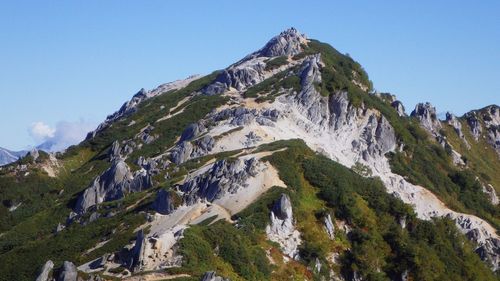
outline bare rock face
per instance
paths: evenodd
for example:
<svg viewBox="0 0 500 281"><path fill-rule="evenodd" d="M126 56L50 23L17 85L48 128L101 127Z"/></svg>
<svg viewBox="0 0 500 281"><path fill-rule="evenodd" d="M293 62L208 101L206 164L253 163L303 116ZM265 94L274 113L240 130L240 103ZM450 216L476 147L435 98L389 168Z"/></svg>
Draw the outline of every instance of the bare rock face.
<svg viewBox="0 0 500 281"><path fill-rule="evenodd" d="M188 125L181 135L179 142L188 141L193 140L204 132L206 131L206 130L205 126L201 123L193 123L189 125Z"/></svg>
<svg viewBox="0 0 500 281"><path fill-rule="evenodd" d="M185 162L190 159L200 157L208 154L212 150L214 146L216 141L211 135L206 135L193 142L187 141L183 141L179 143L171 150L170 155L170 160L176 164L180 164Z"/></svg>
<svg viewBox="0 0 500 281"><path fill-rule="evenodd" d="M465 117L469 126L471 133L476 141L478 141L480 136L482 132L482 126L476 114L476 112L470 112L466 114L465 113Z"/></svg>
<svg viewBox="0 0 500 281"><path fill-rule="evenodd" d="M462 130L462 126L460 122L457 117L453 114L449 112L447 112L446 115L446 122L453 127L456 133L459 137L459 138L463 140L467 147L470 148L470 144L467 141L464 135Z"/></svg>
<svg viewBox="0 0 500 281"><path fill-rule="evenodd" d="M486 111L483 115L483 120L487 129L487 140L490 145L494 148L500 156L500 107L496 106L497 105L493 105L486 108Z"/></svg>
<svg viewBox="0 0 500 281"><path fill-rule="evenodd" d="M266 227L266 232L268 239L279 244L284 254L294 259L298 259L299 255L298 246L301 244L300 233L295 227L293 221L293 216L292 207L290 199L287 194L282 194L273 206L270 218L272 223Z"/></svg>
<svg viewBox="0 0 500 281"><path fill-rule="evenodd" d="M400 117L402 117L406 116L405 109L403 103L398 100L396 100L392 102L391 105L397 112Z"/></svg>
<svg viewBox="0 0 500 281"><path fill-rule="evenodd" d="M490 126L488 129L487 137L488 141L493 147L497 152L500 156L500 125L498 126Z"/></svg>
<svg viewBox="0 0 500 281"><path fill-rule="evenodd" d="M174 163L179 164L183 163L189 159L193 151L193 145L190 143L192 142L184 141L180 143L170 152L170 160Z"/></svg>
<svg viewBox="0 0 500 281"><path fill-rule="evenodd" d="M62 268L57 279L57 281L76 281L77 279L77 275L78 275L76 266L71 262L67 261L66 260L63 264Z"/></svg>
<svg viewBox="0 0 500 281"><path fill-rule="evenodd" d="M216 275L216 272L212 271L209 271L204 274L201 280L202 281L230 281L230 279L226 279L222 277Z"/></svg>
<svg viewBox="0 0 500 281"><path fill-rule="evenodd" d="M335 237L335 228L331 218L331 216L332 215L328 214L324 217L324 223L325 229L330 239L333 240Z"/></svg>
<svg viewBox="0 0 500 281"><path fill-rule="evenodd" d="M261 49L252 55L268 57L285 56L292 56L302 52L302 44L306 43L306 39L305 35L301 34L294 28L291 28L282 32L277 36L273 38Z"/></svg>
<svg viewBox="0 0 500 281"><path fill-rule="evenodd" d="M48 260L44 265L40 273L36 279L36 281L49 281L49 276L53 269L54 265L54 263L50 260Z"/></svg>
<svg viewBox="0 0 500 281"><path fill-rule="evenodd" d="M307 44L307 40L305 36L300 33L296 29L292 28L283 32L279 35L273 38L260 50L247 56L237 63L222 71L216 78L214 82L208 85L201 90L202 94L211 95L220 94L232 88L240 91L257 84L261 82L266 78L265 73L265 59L270 57L287 56L292 56L298 54L303 51L302 45Z"/></svg>
<svg viewBox="0 0 500 281"><path fill-rule="evenodd" d="M158 270L167 267L180 266L182 259L182 257L177 254L177 250L176 243L183 238L183 233L186 227L183 225L177 225L160 234L155 234L146 236L142 229L138 232L132 254L132 262L129 266L133 272L137 272L154 270Z"/></svg>
<svg viewBox="0 0 500 281"><path fill-rule="evenodd" d="M416 117L419 121L423 128L434 134L438 134L439 130L442 128L440 123L437 117L436 110L431 104L427 102L426 104L421 103L417 104L415 108L409 116Z"/></svg>
<svg viewBox="0 0 500 281"><path fill-rule="evenodd" d="M252 158L245 160L239 158L232 160L225 159L217 162L206 172L189 179L179 188L184 194L184 199L187 204L193 204L199 199L204 199L211 202L222 197L227 193L234 193L240 189L246 187L246 180L251 177L255 176L257 173L258 160Z"/></svg>
<svg viewBox="0 0 500 281"><path fill-rule="evenodd" d="M152 205L153 209L157 212L163 215L167 215L173 212L174 208L174 207L171 196L169 192L163 189L161 189L157 194L156 198Z"/></svg>
<svg viewBox="0 0 500 281"><path fill-rule="evenodd" d="M498 205L500 201L496 193L495 188L490 184L483 185L485 184L482 185L483 188L483 191L488 197L493 205Z"/></svg>
<svg viewBox="0 0 500 281"><path fill-rule="evenodd" d="M500 239L492 236L488 233L477 226L477 221L471 220L470 216L460 215L455 218L455 221L459 228L469 239L473 241L477 244L476 249L476 253L478 253L480 257L483 261L487 261L490 265L493 271L496 271L500 269Z"/></svg>
<svg viewBox="0 0 500 281"><path fill-rule="evenodd" d="M472 134L475 140L478 141L484 131L484 136L486 140L495 150L500 157L500 107L496 105L492 105L485 108L478 110L471 111L465 114L464 117L466 119Z"/></svg>
<svg viewBox="0 0 500 281"><path fill-rule="evenodd" d="M214 82L204 87L201 91L203 94L212 95L220 94L232 88L240 91L257 84L261 82L265 79L264 73L265 67L265 62L261 59L255 58L257 59L249 59L236 64L222 71L216 78Z"/></svg>
<svg viewBox="0 0 500 281"><path fill-rule="evenodd" d="M141 191L152 186L152 177L143 169L132 174L127 164L123 160L119 159L119 160L114 161L110 168L106 170L103 174L96 178L92 184L84 192L78 199L74 209L76 213L81 214L87 211L91 207L106 201L110 201L119 199L125 196L125 194Z"/></svg>
<svg viewBox="0 0 500 281"><path fill-rule="evenodd" d="M118 159L122 156L120 154L121 148L119 143L116 139L112 144L109 150L108 155L110 159L110 161L115 161L113 160Z"/></svg>

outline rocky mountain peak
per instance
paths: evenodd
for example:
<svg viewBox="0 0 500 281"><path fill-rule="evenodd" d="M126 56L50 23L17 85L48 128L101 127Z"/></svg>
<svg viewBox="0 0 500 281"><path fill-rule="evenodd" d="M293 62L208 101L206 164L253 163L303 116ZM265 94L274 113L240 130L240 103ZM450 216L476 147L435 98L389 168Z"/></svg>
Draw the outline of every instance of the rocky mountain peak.
<svg viewBox="0 0 500 281"><path fill-rule="evenodd" d="M261 49L255 53L255 55L267 57L286 56L292 56L297 54L302 51L302 46L300 46L308 41L305 35L300 33L298 30L292 27L282 32L278 35L274 37Z"/></svg>
<svg viewBox="0 0 500 281"><path fill-rule="evenodd" d="M441 125L437 117L436 109L433 105L428 102L424 103L418 103L413 111L412 111L410 116L415 117L419 120L422 126L427 130L433 133L437 133L441 129Z"/></svg>

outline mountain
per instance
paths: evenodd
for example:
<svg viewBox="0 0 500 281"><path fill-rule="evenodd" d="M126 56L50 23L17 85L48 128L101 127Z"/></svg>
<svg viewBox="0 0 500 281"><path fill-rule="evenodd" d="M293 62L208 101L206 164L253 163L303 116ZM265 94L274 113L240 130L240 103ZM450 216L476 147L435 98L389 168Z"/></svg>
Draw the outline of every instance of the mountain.
<svg viewBox="0 0 500 281"><path fill-rule="evenodd" d="M17 160L21 157L25 155L26 155L27 151L11 151L7 149L3 148L0 147L0 166L8 164L13 162Z"/></svg>
<svg viewBox="0 0 500 281"><path fill-rule="evenodd" d="M500 280L500 211L497 194L500 186L499 106L493 105L457 117L450 113L441 121L430 103L419 103L408 115L403 104L392 94L374 92L367 74L360 64L327 44L309 38L292 28L274 37L262 48L228 67L205 76L194 76L162 85L152 90L142 89L87 136L83 142L58 154L34 153L0 169L0 280L192 280Z"/></svg>

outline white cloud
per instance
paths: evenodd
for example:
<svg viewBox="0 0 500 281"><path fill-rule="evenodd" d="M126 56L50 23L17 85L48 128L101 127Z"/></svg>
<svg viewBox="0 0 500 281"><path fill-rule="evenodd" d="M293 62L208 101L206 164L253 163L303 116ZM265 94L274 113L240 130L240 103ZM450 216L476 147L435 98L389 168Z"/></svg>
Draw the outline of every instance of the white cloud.
<svg viewBox="0 0 500 281"><path fill-rule="evenodd" d="M77 144L85 138L88 132L93 130L95 126L93 123L82 120L75 122L61 121L57 123L55 128L52 128L42 122L33 123L29 130L30 134L36 143L38 148L50 151L61 151L72 145Z"/></svg>
<svg viewBox="0 0 500 281"><path fill-rule="evenodd" d="M34 122L30 127L28 131L29 131L30 136L37 142L45 141L47 139L53 137L56 130L48 125L42 122Z"/></svg>

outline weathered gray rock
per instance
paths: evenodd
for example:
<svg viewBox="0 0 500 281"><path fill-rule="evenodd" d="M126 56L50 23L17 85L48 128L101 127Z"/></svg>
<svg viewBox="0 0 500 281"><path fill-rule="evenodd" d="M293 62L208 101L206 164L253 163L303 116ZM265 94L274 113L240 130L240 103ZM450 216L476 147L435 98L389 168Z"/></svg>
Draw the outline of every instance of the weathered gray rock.
<svg viewBox="0 0 500 281"><path fill-rule="evenodd" d="M120 154L121 148L119 143L116 139L112 144L109 150L108 155L110 159L110 161L115 161L113 160L118 159L122 156Z"/></svg>
<svg viewBox="0 0 500 281"><path fill-rule="evenodd" d="M470 112L466 114L465 113L465 117L469 126L471 133L475 140L478 141L479 138L482 132L482 126L476 114L476 112Z"/></svg>
<svg viewBox="0 0 500 281"><path fill-rule="evenodd" d="M54 263L50 260L48 260L44 265L42 268L40 273L36 279L36 281L49 281L49 276L53 269L54 265Z"/></svg>
<svg viewBox="0 0 500 281"><path fill-rule="evenodd" d="M460 215L454 218L455 222L459 227L462 232L472 241L476 243L476 253L478 253L481 259L489 263L492 270L496 271L500 270L500 240L492 236L483 229L479 228L476 221L471 220L470 216Z"/></svg>
<svg viewBox="0 0 500 281"><path fill-rule="evenodd" d="M273 206L272 212L274 213L275 217L276 217L282 220L285 220L289 218L292 218L292 207L291 202L289 196L285 194L281 194L280 198L277 200Z"/></svg>
<svg viewBox="0 0 500 281"><path fill-rule="evenodd" d="M182 262L182 257L177 254L177 242L183 238L183 233L186 226L184 225L177 225L173 227L165 230L163 232L146 235L142 229L138 231L135 244L131 251L131 260L127 264L133 273L134 272L157 270L168 267L180 266Z"/></svg>
<svg viewBox="0 0 500 281"><path fill-rule="evenodd" d="M490 184L482 184L483 190L483 191L488 197L490 201L493 205L498 205L500 201L497 195L494 187Z"/></svg>
<svg viewBox="0 0 500 281"><path fill-rule="evenodd" d="M272 209L270 218L272 223L266 227L266 232L268 239L279 244L284 254L294 259L299 259L299 254L298 247L301 243L300 234L295 228L293 220L293 213L290 199L287 194L282 194L278 200L274 204Z"/></svg>
<svg viewBox="0 0 500 281"><path fill-rule="evenodd" d="M76 266L71 262L67 261L64 261L63 265L59 274L57 281L76 281L77 279L77 275L78 275Z"/></svg>
<svg viewBox="0 0 500 281"><path fill-rule="evenodd" d="M250 56L276 57L277 56L292 56L298 54L303 51L302 44L306 43L307 38L302 34L293 27L289 29L282 32L277 36L273 38L261 49L255 53Z"/></svg>
<svg viewBox="0 0 500 281"><path fill-rule="evenodd" d="M403 103L398 100L396 100L392 102L391 105L397 112L400 117L402 117L406 116L405 109Z"/></svg>
<svg viewBox="0 0 500 281"><path fill-rule="evenodd" d="M425 103L421 103L417 104L414 110L412 111L411 116L417 118L420 122L421 126L428 131L434 134L438 134L441 128L441 124L437 117L436 110L429 102Z"/></svg>
<svg viewBox="0 0 500 281"><path fill-rule="evenodd" d="M146 144L149 144L156 140L158 137L158 136L153 134L153 129L154 131L155 127L151 125L149 125L144 128L137 134L135 138L142 142Z"/></svg>
<svg viewBox="0 0 500 281"><path fill-rule="evenodd" d="M211 95L220 94L232 88L241 91L247 88L262 82L265 78L264 74L265 64L262 60L250 60L243 63L238 63L222 71L211 84L204 87L201 92L206 95Z"/></svg>
<svg viewBox="0 0 500 281"><path fill-rule="evenodd" d="M363 153L363 157L366 162L370 156L371 157L377 154L380 156L394 149L396 145L396 141L395 134L394 130L390 124L384 116L378 118L374 115L371 115L367 124L361 137L366 143L368 145L366 150Z"/></svg>
<svg viewBox="0 0 500 281"><path fill-rule="evenodd" d="M66 226L64 224L58 223L58 224L54 232L57 233L58 233L65 229Z"/></svg>
<svg viewBox="0 0 500 281"><path fill-rule="evenodd" d="M161 189L157 194L155 200L152 205L152 208L157 212L161 214L166 215L170 214L174 209L174 207L171 196L169 192L163 189Z"/></svg>
<svg viewBox="0 0 500 281"><path fill-rule="evenodd" d="M206 131L206 127L201 123L192 123L184 130L179 141L180 142L192 140L194 139Z"/></svg>
<svg viewBox="0 0 500 281"><path fill-rule="evenodd" d="M178 164L179 164L183 163L189 159L194 148L190 141L185 141L180 143L174 147L170 153L170 159L173 163Z"/></svg>
<svg viewBox="0 0 500 281"><path fill-rule="evenodd" d="M320 53L316 55L308 56L303 62L300 69L301 89L297 96L293 98L298 106L306 113L309 120L322 126L328 119L327 115L328 101L317 92L315 85L321 82L321 71L320 73L321 58Z"/></svg>
<svg viewBox="0 0 500 281"><path fill-rule="evenodd" d="M230 279L227 279L216 275L216 272L212 271L209 271L204 274L201 280L202 281L230 281Z"/></svg>
<svg viewBox="0 0 500 281"><path fill-rule="evenodd" d="M146 242L144 233L143 229L141 229L137 232L136 241L133 250L133 261L131 265L131 268L132 272L137 272L141 270L141 262L143 259L146 248Z"/></svg>
<svg viewBox="0 0 500 281"><path fill-rule="evenodd" d="M469 149L470 147L470 145L466 139L463 133L462 129L462 125L459 119L453 114L449 112L447 112L446 115L446 122L454 128L454 130L459 137L465 144Z"/></svg>
<svg viewBox="0 0 500 281"><path fill-rule="evenodd" d="M476 110L468 112L464 116L466 119L472 134L475 140L478 141L484 131L484 136L486 140L495 150L500 157L500 107L496 105L491 105L480 110Z"/></svg>
<svg viewBox="0 0 500 281"><path fill-rule="evenodd" d="M119 159L119 160L114 161L110 168L94 180L92 184L88 187L78 199L74 209L76 213L81 214L87 211L91 207L106 201L116 200L124 197L128 193L141 191L152 186L152 177L143 169L132 174L127 164L123 160Z"/></svg>
<svg viewBox="0 0 500 281"><path fill-rule="evenodd" d="M28 152L26 156L31 157L32 157L32 160L35 161L37 160L40 154L38 150L38 149L35 148Z"/></svg>
<svg viewBox="0 0 500 281"><path fill-rule="evenodd" d="M246 180L251 177L255 176L257 173L258 160L252 158L244 160L238 158L229 160L225 159L218 161L206 172L189 179L179 188L184 194L184 199L188 205L194 203L199 199L204 199L210 202L220 198L227 193L234 193L240 189L246 187Z"/></svg>
<svg viewBox="0 0 500 281"><path fill-rule="evenodd" d="M487 136L487 140L490 145L496 150L499 155L500 155L500 125L490 125L488 128Z"/></svg>
<svg viewBox="0 0 500 281"><path fill-rule="evenodd" d="M208 135L205 135L199 139L194 142L195 146L194 153L195 154L190 156L192 157L197 157L205 155L212 150L215 145L215 140L212 136Z"/></svg>
<svg viewBox="0 0 500 281"><path fill-rule="evenodd" d="M330 239L333 240L335 237L335 228L331 218L331 216L332 215L328 214L324 217L324 223L325 229Z"/></svg>

